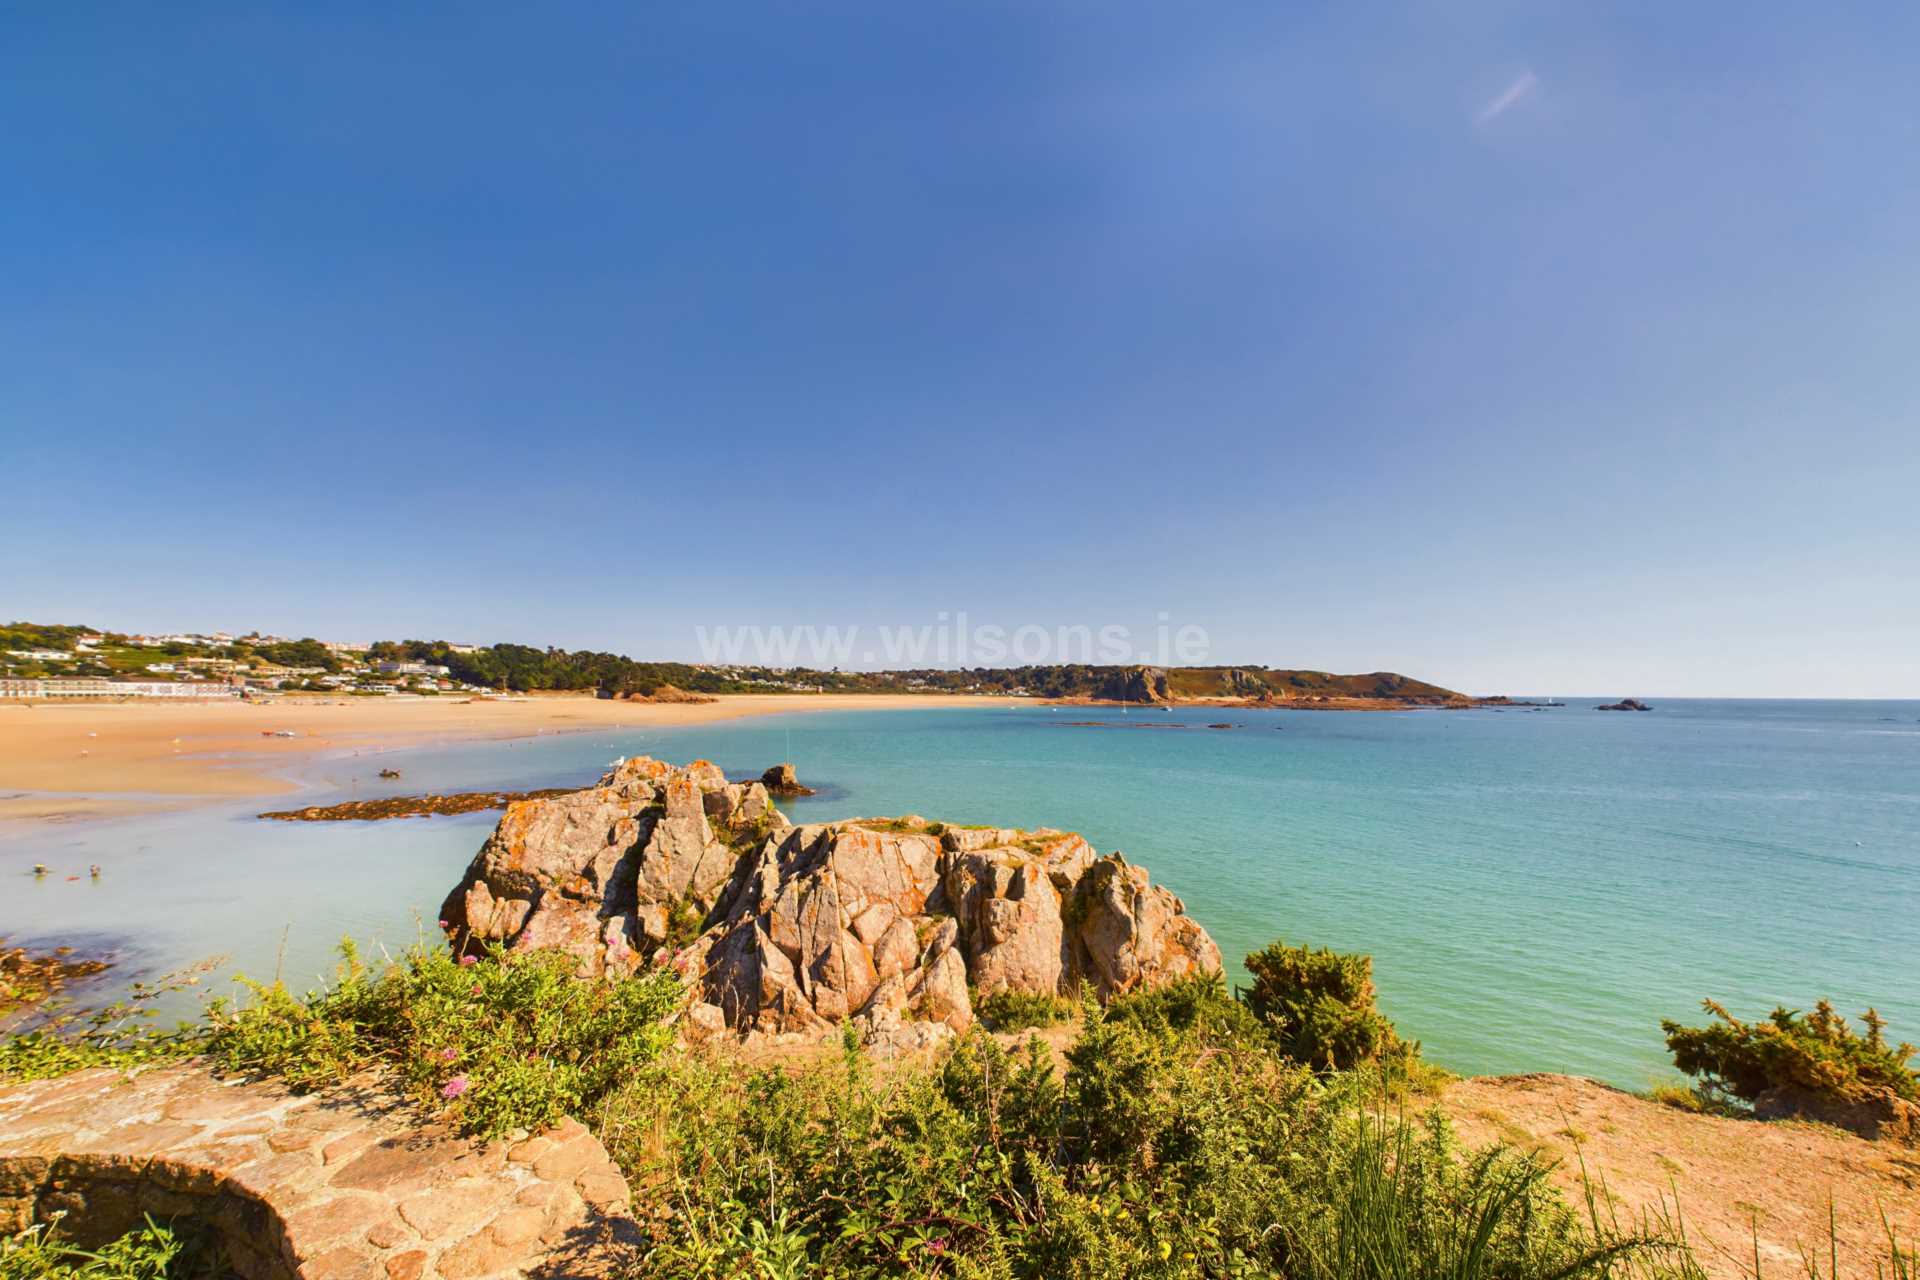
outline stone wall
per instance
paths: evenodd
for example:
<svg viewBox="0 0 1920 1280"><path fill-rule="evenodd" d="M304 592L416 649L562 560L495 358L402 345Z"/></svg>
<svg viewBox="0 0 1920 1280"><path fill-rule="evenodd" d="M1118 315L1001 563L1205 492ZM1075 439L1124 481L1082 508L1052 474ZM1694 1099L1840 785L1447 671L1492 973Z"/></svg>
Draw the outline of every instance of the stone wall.
<svg viewBox="0 0 1920 1280"><path fill-rule="evenodd" d="M320 1095L296 1096L275 1085L224 1083L196 1063L128 1075L100 1070L0 1090L0 1230L10 1233L60 1214L62 1234L84 1245L99 1244L139 1225L143 1214L203 1222L227 1248L233 1269L248 1280L455 1280L597 1270L590 1259L630 1229L627 1186L596 1137L572 1120L544 1134L480 1145L427 1122L377 1077Z"/></svg>

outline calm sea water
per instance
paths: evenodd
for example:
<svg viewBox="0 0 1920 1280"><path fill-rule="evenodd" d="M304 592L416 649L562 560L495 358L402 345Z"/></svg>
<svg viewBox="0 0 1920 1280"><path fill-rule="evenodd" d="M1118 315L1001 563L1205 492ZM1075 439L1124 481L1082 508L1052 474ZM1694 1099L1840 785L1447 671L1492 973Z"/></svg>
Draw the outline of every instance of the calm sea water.
<svg viewBox="0 0 1920 1280"><path fill-rule="evenodd" d="M984 706L892 712L801 713L671 731L598 732L325 759L305 766L306 802L434 790L586 785L617 755L704 756L741 775L787 758L824 794L787 805L795 819L914 812L951 821L1068 827L1147 866L1213 934L1232 964L1275 937L1373 953L1384 1009L1439 1062L1464 1073L1565 1070L1640 1088L1665 1072L1658 1020L1694 1017L1707 994L1749 1014L1829 996L1850 1014L1874 1003L1906 1039L1920 1038L1920 703L1662 700L1651 714L1594 713L1592 697L1559 709L1381 714ZM124 959L117 974L155 973L219 953L252 975L316 980L341 935L398 947L418 935L498 815L344 824L260 823L247 805L0 834L0 936L113 946ZM55 869L44 881L25 874L36 860ZM404 770L398 783L375 777L383 764Z"/></svg>

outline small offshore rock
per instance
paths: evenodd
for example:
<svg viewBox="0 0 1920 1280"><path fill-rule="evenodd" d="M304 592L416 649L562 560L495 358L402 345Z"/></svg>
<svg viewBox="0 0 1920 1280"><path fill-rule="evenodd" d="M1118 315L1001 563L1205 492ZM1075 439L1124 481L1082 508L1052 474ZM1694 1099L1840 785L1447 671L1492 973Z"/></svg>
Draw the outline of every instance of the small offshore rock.
<svg viewBox="0 0 1920 1280"><path fill-rule="evenodd" d="M783 797L809 796L815 794L813 789L805 786L798 781L794 766L790 763L782 763L769 768L761 775L760 782L771 795Z"/></svg>

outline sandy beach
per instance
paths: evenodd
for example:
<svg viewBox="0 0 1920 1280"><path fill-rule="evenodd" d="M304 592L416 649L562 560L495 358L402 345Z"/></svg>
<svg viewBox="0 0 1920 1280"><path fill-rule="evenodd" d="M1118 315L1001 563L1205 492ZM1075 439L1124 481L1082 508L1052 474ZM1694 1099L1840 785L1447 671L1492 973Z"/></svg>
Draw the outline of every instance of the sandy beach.
<svg viewBox="0 0 1920 1280"><path fill-rule="evenodd" d="M0 706L0 819L46 821L118 815L209 800L280 793L295 788L281 774L281 762L317 752L375 746L387 748L609 728L685 725L773 713L979 706L990 698L931 695L735 695L700 704L649 704L555 695L516 700L285 699L274 703L192 702L43 703Z"/></svg>

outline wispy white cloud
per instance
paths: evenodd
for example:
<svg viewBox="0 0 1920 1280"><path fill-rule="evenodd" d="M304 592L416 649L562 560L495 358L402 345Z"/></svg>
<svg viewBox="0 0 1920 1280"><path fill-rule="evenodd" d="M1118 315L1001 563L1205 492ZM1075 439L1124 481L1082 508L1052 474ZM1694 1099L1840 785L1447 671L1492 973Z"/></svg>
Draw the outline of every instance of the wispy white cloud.
<svg viewBox="0 0 1920 1280"><path fill-rule="evenodd" d="M1539 79L1533 71L1527 70L1521 73L1508 87L1484 106L1477 116L1477 123L1484 125L1497 118L1531 95L1539 85Z"/></svg>

